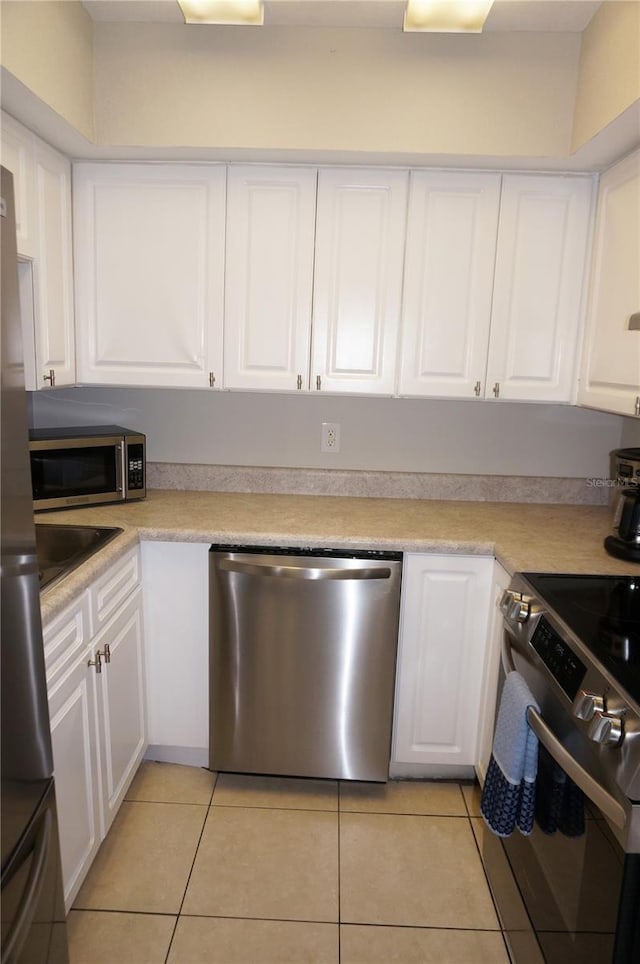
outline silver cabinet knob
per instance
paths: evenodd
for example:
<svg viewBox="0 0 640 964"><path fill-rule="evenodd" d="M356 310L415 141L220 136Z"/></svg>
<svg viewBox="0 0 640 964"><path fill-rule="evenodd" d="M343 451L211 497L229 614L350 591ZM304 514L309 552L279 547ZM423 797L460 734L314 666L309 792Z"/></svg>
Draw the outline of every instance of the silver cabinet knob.
<svg viewBox="0 0 640 964"><path fill-rule="evenodd" d="M593 718L596 712L604 715L605 709L604 697L584 690L580 690L576 696L573 705L573 710L574 714L577 718L588 722Z"/></svg>
<svg viewBox="0 0 640 964"><path fill-rule="evenodd" d="M614 747L620 745L624 737L624 730L622 720L616 717L608 715L596 710L591 721L587 732L590 739L599 744L608 747Z"/></svg>

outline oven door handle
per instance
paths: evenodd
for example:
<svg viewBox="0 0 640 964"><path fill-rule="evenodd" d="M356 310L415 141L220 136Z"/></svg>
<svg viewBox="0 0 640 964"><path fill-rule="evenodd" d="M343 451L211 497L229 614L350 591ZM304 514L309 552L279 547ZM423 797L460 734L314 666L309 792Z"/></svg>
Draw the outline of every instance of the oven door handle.
<svg viewBox="0 0 640 964"><path fill-rule="evenodd" d="M545 749L566 774L601 811L607 817L621 830L625 827L627 820L626 812L622 805L613 797L578 763L557 738L538 712L532 707L528 707L526 714L529 725ZM502 661L505 673L515 670L507 633L504 631L502 646Z"/></svg>

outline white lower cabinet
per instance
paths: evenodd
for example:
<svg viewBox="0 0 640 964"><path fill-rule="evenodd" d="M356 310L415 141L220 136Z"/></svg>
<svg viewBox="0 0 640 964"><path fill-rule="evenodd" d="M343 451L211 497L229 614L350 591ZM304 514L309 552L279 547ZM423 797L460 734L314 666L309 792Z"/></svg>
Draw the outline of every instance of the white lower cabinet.
<svg viewBox="0 0 640 964"><path fill-rule="evenodd" d="M91 641L86 641L77 656L60 676L48 685L49 706L54 763L54 769L65 903L66 910L70 907L99 847L102 838L100 808L101 780L96 729L96 678L86 664L91 657Z"/></svg>
<svg viewBox="0 0 640 964"><path fill-rule="evenodd" d="M156 760L202 766L208 766L209 723L208 634L208 558L209 544L144 542L141 547L144 578L145 632L151 643L146 675L146 687L148 710L148 757Z"/></svg>
<svg viewBox="0 0 640 964"><path fill-rule="evenodd" d="M100 586L117 581L118 572L130 569L132 557L139 559L138 548L117 562L62 613L43 629L65 902L69 910L146 750L146 712L145 708L142 598L140 585L135 586L114 612L111 619L96 633L97 614L92 603L92 594L100 595Z"/></svg>
<svg viewBox="0 0 640 964"><path fill-rule="evenodd" d="M479 720L485 661L490 592L494 560L486 557L431 554L406 554L403 571L393 742L390 772L392 776L451 775L472 775L477 757Z"/></svg>
<svg viewBox="0 0 640 964"><path fill-rule="evenodd" d="M109 662L103 662L100 678L97 682L97 710L100 745L103 833L108 831L146 749L146 737L143 640L142 625L143 615L141 590L137 589L135 593L110 624L103 629L93 642L93 656L109 647Z"/></svg>
<svg viewBox="0 0 640 964"><path fill-rule="evenodd" d="M503 567L495 560L493 568L492 584L490 594L490 610L479 718L476 772L483 785L492 749L502 645L503 630L503 616L498 606L503 594L512 579Z"/></svg>

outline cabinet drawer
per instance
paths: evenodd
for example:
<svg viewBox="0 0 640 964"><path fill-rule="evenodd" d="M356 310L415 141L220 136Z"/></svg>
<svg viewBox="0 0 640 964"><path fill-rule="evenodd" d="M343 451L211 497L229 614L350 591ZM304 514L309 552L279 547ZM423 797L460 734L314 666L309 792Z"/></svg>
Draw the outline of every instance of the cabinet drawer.
<svg viewBox="0 0 640 964"><path fill-rule="evenodd" d="M140 583L141 579L140 568L140 549L136 547L132 551L117 560L106 573L99 577L89 589L91 617L91 635L95 636L108 621L122 603L134 590Z"/></svg>
<svg viewBox="0 0 640 964"><path fill-rule="evenodd" d="M73 661L88 643L91 635L90 630L89 596L86 591L43 629L43 635L46 675L48 685L60 673L63 668Z"/></svg>

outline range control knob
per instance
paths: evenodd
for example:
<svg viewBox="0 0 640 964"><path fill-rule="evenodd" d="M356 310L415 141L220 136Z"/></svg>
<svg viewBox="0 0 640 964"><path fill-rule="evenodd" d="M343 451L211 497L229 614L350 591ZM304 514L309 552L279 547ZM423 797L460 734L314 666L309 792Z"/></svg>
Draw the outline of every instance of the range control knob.
<svg viewBox="0 0 640 964"><path fill-rule="evenodd" d="M624 730L622 720L617 717L611 716L596 710L590 723L587 732L590 739L601 745L609 747L614 747L621 744L624 737Z"/></svg>
<svg viewBox="0 0 640 964"><path fill-rule="evenodd" d="M605 711L605 704L604 697L581 689L576 696L573 705L573 710L574 714L577 718L588 722L593 718L596 712L603 714Z"/></svg>
<svg viewBox="0 0 640 964"><path fill-rule="evenodd" d="M530 614L531 597L509 589L504 592L500 604L500 608L507 619L516 622L522 623L526 622Z"/></svg>

